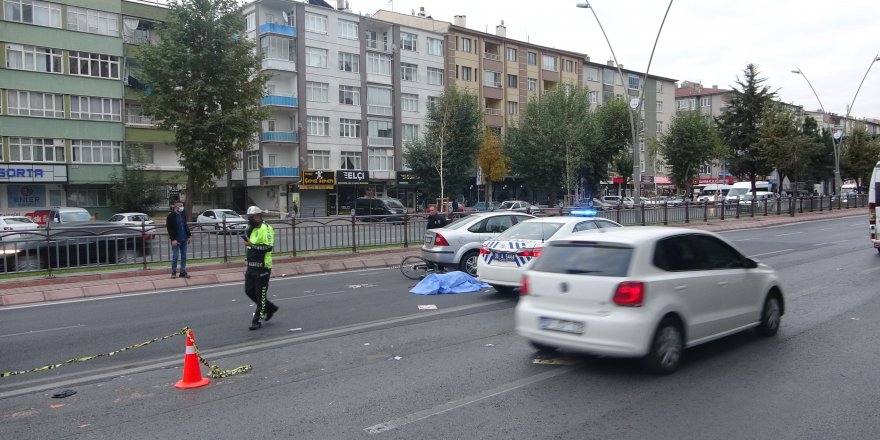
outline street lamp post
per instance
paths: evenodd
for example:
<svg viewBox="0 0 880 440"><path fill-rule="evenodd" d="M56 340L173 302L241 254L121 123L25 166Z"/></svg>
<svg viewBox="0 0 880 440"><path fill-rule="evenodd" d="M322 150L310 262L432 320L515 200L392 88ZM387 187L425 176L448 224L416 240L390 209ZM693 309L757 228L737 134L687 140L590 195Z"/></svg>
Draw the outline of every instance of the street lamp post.
<svg viewBox="0 0 880 440"><path fill-rule="evenodd" d="M639 148L639 131L636 127L636 116L641 120L641 110L645 88L650 67L663 25L674 0L670 0L659 29L653 46L647 67L645 71L641 89L638 97L630 101L630 123L632 139L633 175L633 198L636 205L640 204L641 176ZM623 73L610 41L595 11L595 8L588 2L582 2L575 5L579 8L590 9L607 43L622 83L623 83Z"/></svg>

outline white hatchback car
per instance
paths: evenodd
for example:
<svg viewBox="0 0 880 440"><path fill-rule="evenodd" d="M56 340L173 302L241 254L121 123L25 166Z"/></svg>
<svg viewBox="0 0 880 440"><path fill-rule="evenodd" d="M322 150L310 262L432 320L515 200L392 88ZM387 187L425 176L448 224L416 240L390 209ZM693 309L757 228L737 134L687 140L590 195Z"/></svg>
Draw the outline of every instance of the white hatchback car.
<svg viewBox="0 0 880 440"><path fill-rule="evenodd" d="M632 227L599 234L576 234L549 242L534 266L523 277L520 300L515 311L516 330L536 347L545 350L561 348L608 356L640 357L645 367L658 373L671 373L680 366L684 349L754 327L760 335L770 336L777 333L786 306L777 273L768 266L746 257L720 236L709 232L678 228L652 227Z"/></svg>
<svg viewBox="0 0 880 440"><path fill-rule="evenodd" d="M24 234L15 232L28 231L36 231L39 226L31 218L23 216L0 216L0 240L5 241L9 241L38 238L38 235L25 232Z"/></svg>
<svg viewBox="0 0 880 440"><path fill-rule="evenodd" d="M497 292L508 293L520 285L523 273L540 256L545 243L555 237L565 236L577 232L596 231L608 228L619 228L623 226L608 219L595 217L561 216L559 217L545 217L526 220L508 229L496 237L483 243L480 249L480 257L477 262L477 274L480 281L490 284Z"/></svg>

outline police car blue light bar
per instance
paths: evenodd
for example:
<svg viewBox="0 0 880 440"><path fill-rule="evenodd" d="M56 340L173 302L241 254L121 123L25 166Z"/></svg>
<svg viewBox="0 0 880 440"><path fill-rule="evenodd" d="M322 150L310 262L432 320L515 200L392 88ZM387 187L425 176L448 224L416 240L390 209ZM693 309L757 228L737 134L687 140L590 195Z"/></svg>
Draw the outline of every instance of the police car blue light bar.
<svg viewBox="0 0 880 440"><path fill-rule="evenodd" d="M571 216L582 217L592 217L596 215L598 211L595 209L577 209L575 210L571 210L570 213Z"/></svg>

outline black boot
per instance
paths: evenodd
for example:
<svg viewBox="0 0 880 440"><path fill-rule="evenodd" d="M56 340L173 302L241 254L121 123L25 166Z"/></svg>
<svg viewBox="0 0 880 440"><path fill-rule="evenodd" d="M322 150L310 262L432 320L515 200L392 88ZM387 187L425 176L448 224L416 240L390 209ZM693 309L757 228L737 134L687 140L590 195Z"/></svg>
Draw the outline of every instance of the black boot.
<svg viewBox="0 0 880 440"><path fill-rule="evenodd" d="M279 307L273 304L271 304L268 308L266 315L264 320L268 322L279 309Z"/></svg>
<svg viewBox="0 0 880 440"><path fill-rule="evenodd" d="M249 326L249 330L253 331L254 330L260 329L261 327L262 326L260 321L253 321L250 327Z"/></svg>

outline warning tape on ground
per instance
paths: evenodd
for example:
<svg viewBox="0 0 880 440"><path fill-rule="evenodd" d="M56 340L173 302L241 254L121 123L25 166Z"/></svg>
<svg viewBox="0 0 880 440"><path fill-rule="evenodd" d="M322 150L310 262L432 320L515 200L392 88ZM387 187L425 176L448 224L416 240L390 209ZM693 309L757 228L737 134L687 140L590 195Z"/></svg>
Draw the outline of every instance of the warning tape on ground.
<svg viewBox="0 0 880 440"><path fill-rule="evenodd" d="M27 370L16 371L0 372L0 378L4 378L19 375L37 372L45 372L66 365L90 361L99 358L113 356L126 351L146 346L156 342L166 340L178 336L186 335L190 331L190 327L184 327L181 331L171 334L121 348L117 350L105 353L75 358L56 364L47 365ZM205 359L201 355L197 347L193 344L194 348L200 362L206 366L209 370L209 377L214 378L222 378L250 371L253 367L250 365L245 365L229 370L221 370L217 365L212 365Z"/></svg>

